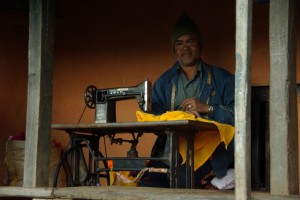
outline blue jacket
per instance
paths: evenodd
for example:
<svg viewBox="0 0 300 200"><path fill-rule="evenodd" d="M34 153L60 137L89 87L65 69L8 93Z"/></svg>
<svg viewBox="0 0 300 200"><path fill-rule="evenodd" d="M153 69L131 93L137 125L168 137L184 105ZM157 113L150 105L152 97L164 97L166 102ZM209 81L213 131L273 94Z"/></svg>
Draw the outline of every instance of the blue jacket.
<svg viewBox="0 0 300 200"><path fill-rule="evenodd" d="M209 116L203 116L214 120L218 122L227 124L234 125L234 92L235 88L234 83L234 75L221 68L202 63L201 67L202 75L202 80L200 90L200 94L198 98L200 101L205 102L214 107L214 111L213 115ZM172 67L159 77L153 86L152 97L152 114L159 115L169 111L173 110L174 104L174 100L177 87L178 86L177 71L179 64L177 61Z"/></svg>
<svg viewBox="0 0 300 200"><path fill-rule="evenodd" d="M203 115L202 117L215 120L215 121L226 124L234 125L234 95L235 87L234 82L235 80L234 75L223 69L215 66L209 65L203 62L202 62L201 66L202 78L199 96L198 97L199 100L213 106L215 112L211 115ZM180 65L177 61L173 66L159 77L153 85L152 96L152 114L159 115L164 113L167 111L172 111L174 108L174 100L178 83L177 70ZM227 152L224 147L216 151L215 159L212 160L212 164L217 176L221 177L225 175L228 167L233 161L233 149L234 145L231 141Z"/></svg>

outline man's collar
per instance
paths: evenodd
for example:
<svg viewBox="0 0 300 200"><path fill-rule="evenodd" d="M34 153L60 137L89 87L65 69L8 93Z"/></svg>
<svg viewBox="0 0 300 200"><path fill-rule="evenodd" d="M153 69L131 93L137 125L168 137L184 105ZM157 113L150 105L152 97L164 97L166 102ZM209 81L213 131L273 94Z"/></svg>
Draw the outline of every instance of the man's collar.
<svg viewBox="0 0 300 200"><path fill-rule="evenodd" d="M177 65L176 69L177 73L178 73L182 72L182 69L180 64L178 65ZM197 69L198 70L196 71L201 73L202 69L201 67L202 63L202 61L200 61Z"/></svg>

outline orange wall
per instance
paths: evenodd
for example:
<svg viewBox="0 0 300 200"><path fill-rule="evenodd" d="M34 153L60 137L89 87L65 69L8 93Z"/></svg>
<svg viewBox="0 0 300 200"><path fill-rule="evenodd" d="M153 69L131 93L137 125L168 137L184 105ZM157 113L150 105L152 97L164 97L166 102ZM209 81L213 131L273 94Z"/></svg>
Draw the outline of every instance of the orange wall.
<svg viewBox="0 0 300 200"><path fill-rule="evenodd" d="M159 0L149 1L134 0L128 1L99 1L95 0L85 1L64 0L58 1L55 37L55 48L53 73L53 123L77 123L84 108L83 93L88 85L93 84L98 88L115 87L127 87L141 82L148 78L152 83L163 72L173 64L174 58L170 46L170 32L174 23L182 12L187 12L198 24L202 33L205 44L203 59L209 63L222 66L232 72L235 72L235 1L231 0L224 1L198 0L189 0L163 1ZM0 86L2 97L0 101L1 118L0 123L2 131L0 139L0 171L4 171L4 145L9 135L13 135L25 130L26 122L27 82L28 14L3 10L0 14ZM253 42L252 85L268 85L269 81L268 13L268 4L255 4L253 11ZM135 100L128 100L117 103L117 122L136 121L135 111L139 109ZM144 135L138 146L140 155L148 155L154 140L154 135ZM108 145L107 150L110 155L125 155L130 146ZM80 123L93 123L95 111L87 108ZM67 137L65 133L54 131L53 138L65 144ZM298 50L297 66L300 67L300 58ZM299 69L297 75L298 82L300 82ZM0 173L0 179L3 180L3 173ZM300 44L298 40L298 49Z"/></svg>

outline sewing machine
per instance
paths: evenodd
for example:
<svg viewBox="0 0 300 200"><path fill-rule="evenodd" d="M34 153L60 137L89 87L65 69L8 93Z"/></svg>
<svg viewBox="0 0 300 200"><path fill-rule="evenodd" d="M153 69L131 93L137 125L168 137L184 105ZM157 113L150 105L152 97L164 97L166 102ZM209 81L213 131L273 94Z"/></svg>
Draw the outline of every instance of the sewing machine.
<svg viewBox="0 0 300 200"><path fill-rule="evenodd" d="M146 79L145 81L135 86L114 88L98 89L93 85L87 87L84 93L84 99L86 106L92 109L96 108L95 115L95 123L101 123L116 122L116 101L120 100L137 98L136 99L141 110L145 112L151 112L151 83Z"/></svg>

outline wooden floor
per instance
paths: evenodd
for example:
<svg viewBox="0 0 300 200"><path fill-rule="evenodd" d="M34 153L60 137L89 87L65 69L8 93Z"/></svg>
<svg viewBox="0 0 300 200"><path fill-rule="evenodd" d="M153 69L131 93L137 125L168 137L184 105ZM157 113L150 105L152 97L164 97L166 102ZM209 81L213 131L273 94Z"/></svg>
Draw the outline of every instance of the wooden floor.
<svg viewBox="0 0 300 200"><path fill-rule="evenodd" d="M0 200L9 199L19 197L20 200L24 198L45 199L94 199L109 200L118 199L129 200L148 199L153 200L160 199L169 200L174 199L181 200L193 200L197 199L214 200L235 200L235 195L233 190L229 191L211 190L185 189L168 189L162 188L120 187L116 186L110 187L105 187L89 187L55 188L35 188L13 187L0 187ZM280 196L270 195L269 193L261 192L252 192L251 196L253 200L300 200L299 196L290 195L286 196Z"/></svg>

